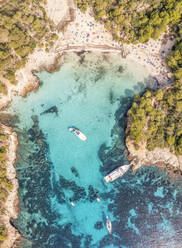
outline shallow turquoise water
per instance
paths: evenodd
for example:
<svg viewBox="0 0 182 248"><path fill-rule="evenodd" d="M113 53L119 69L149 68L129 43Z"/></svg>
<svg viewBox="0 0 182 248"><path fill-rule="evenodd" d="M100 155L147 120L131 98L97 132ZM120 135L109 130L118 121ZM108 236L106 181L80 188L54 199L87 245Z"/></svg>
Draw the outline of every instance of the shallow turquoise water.
<svg viewBox="0 0 182 248"><path fill-rule="evenodd" d="M132 175L130 171L122 178L111 184L104 183L103 177L109 172L121 164L129 163L123 154L125 148L124 141L125 116L127 110L131 103L133 94L143 91L148 74L143 68L131 61L122 60L118 54L90 53L79 55L75 53L65 54L63 64L60 71L50 74L44 71L38 74L42 83L37 93L31 93L25 100L16 96L8 111L16 114L19 118L15 129L19 134L19 158L16 163L20 187L21 213L18 219L14 222L21 232L29 241L25 242L24 247L53 247L57 248L68 247L129 247L133 248L142 247L170 247L179 248L179 241L171 240L176 234L176 228L173 223L176 217L180 218L181 203L177 202L181 196L180 190L168 178L165 173L154 167L139 170L136 175ZM84 132L89 140L83 142L69 132L68 127L74 125ZM113 234L109 235L105 225L107 214L113 223ZM70 201L74 201L75 207L71 206ZM99 195L101 202L95 201Z"/></svg>

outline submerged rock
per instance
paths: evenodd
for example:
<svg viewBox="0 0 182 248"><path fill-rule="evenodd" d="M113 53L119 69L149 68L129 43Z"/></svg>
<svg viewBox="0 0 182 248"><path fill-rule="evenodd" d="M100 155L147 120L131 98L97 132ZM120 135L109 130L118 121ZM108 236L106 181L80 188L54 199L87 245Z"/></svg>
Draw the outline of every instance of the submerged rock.
<svg viewBox="0 0 182 248"><path fill-rule="evenodd" d="M41 115L51 113L55 113L58 117L58 110L56 106L52 106L54 107L51 107L40 114Z"/></svg>
<svg viewBox="0 0 182 248"><path fill-rule="evenodd" d="M94 228L98 230L102 229L103 227L103 223L100 221L99 221L95 223Z"/></svg>
<svg viewBox="0 0 182 248"><path fill-rule="evenodd" d="M60 184L59 188L64 189L70 190L73 191L73 195L72 200L74 202L81 200L82 200L86 197L86 193L85 189L77 185L74 181L70 181L66 179L62 176L60 174L59 186Z"/></svg>
<svg viewBox="0 0 182 248"><path fill-rule="evenodd" d="M11 126L12 127L17 125L17 123L20 123L19 117L16 115L9 114L5 113L0 113L0 116L1 124L3 124L7 126Z"/></svg>
<svg viewBox="0 0 182 248"><path fill-rule="evenodd" d="M76 176L74 177L79 177L79 174L75 167L71 167L71 172Z"/></svg>
<svg viewBox="0 0 182 248"><path fill-rule="evenodd" d="M91 202L95 201L98 196L98 192L99 194L98 190L94 189L92 185L89 185L88 189L89 193L89 196L88 197L90 202Z"/></svg>
<svg viewBox="0 0 182 248"><path fill-rule="evenodd" d="M123 66L119 66L118 68L118 72L121 73L122 73L126 70L125 69Z"/></svg>
<svg viewBox="0 0 182 248"><path fill-rule="evenodd" d="M109 101L111 105L114 103L114 94L112 90L113 89L110 89L109 94Z"/></svg>

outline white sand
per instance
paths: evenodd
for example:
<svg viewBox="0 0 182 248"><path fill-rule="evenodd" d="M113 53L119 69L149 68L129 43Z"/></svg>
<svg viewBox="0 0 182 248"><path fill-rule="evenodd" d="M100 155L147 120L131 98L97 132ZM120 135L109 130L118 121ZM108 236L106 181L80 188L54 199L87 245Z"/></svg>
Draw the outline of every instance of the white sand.
<svg viewBox="0 0 182 248"><path fill-rule="evenodd" d="M52 0L50 1L51 0L47 1L46 11L48 16L56 25L59 24L60 21L64 18L69 18L66 16L69 9L69 7L67 3L67 1L63 0Z"/></svg>
<svg viewBox="0 0 182 248"><path fill-rule="evenodd" d="M54 62L56 56L61 55L62 51L69 50L89 49L90 50L98 49L114 51L123 50L127 57L142 65L150 72L151 76L157 78L160 88L168 83L168 77L170 74L164 62L164 57L170 52L173 42L167 41L167 45L162 45L162 36L158 41L151 40L145 44L131 45L125 45L114 42L111 35L102 24L96 22L92 15L92 11L87 11L86 13L82 13L76 8L71 0L47 0L48 3L46 8L48 16L54 21L56 25L62 21L70 19L69 12L69 8L74 9L75 15L75 20L68 25L66 30L64 33L58 32L59 39L55 43L48 53L43 49L35 49L34 53L29 56L28 61L25 67L16 72L16 77L19 82L17 86L10 86L8 96L0 99L0 107L4 106L12 97L15 94L25 95L25 91L31 90L38 87L38 79L32 74L32 70L40 70L43 66L47 67Z"/></svg>

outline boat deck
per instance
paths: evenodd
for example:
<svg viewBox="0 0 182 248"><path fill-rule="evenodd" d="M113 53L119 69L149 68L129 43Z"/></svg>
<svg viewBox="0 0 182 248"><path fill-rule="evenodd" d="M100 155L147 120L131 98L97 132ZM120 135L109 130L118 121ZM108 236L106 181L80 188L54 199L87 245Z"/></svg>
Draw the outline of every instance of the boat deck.
<svg viewBox="0 0 182 248"><path fill-rule="evenodd" d="M123 165L121 166L110 173L105 177L104 178L105 181L107 182L111 182L115 180L119 177L123 176L128 170L130 167L130 165Z"/></svg>

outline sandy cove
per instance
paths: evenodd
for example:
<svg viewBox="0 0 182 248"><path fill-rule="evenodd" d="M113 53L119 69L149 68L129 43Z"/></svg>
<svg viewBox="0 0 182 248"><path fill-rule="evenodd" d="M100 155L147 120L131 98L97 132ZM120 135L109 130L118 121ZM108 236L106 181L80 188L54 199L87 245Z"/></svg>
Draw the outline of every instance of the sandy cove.
<svg viewBox="0 0 182 248"><path fill-rule="evenodd" d="M58 40L57 40L52 48L47 53L44 48L40 49L36 48L33 54L29 55L28 60L24 68L17 71L15 76L18 82L17 86L9 85L8 90L8 94L0 99L0 108L6 106L11 100L13 96L17 94L20 95L25 96L27 92L37 89L39 84L39 79L31 72L38 71L45 69L49 70L50 67L54 68L55 62L57 63L59 57L62 55L63 51L86 50L93 50L97 49L105 51L116 52L121 52L121 56L131 59L144 66L151 76L155 78L158 83L158 87L162 87L166 85L171 76L164 62L164 58L171 50L173 42L168 39L163 45L163 36L156 41L152 40L144 44L132 45L123 44L115 42L112 38L112 35L105 29L104 25L96 22L92 15L92 11L90 10L83 14L75 6L72 0L48 0L46 8L48 16L52 19L57 27ZM63 29L62 23L66 25L66 30L63 32L59 31L61 27ZM58 63L57 69L60 65L60 63Z"/></svg>
<svg viewBox="0 0 182 248"><path fill-rule="evenodd" d="M5 108L11 100L14 95L26 96L27 92L38 89L39 81L34 72L43 70L44 69L50 72L60 68L61 62L61 55L66 51L90 50L93 51L98 49L102 51L118 52L121 53L121 57L129 58L144 66L151 76L157 80L159 88L165 86L170 78L171 75L164 63L164 58L171 50L173 42L168 39L165 44L162 45L163 37L156 41L152 40L144 44L133 45L129 45L118 43L113 40L111 35L102 24L96 22L92 15L91 9L84 14L79 11L71 0L47 0L46 10L49 18L53 20L57 28L58 39L48 53L43 48L41 49L36 48L33 54L29 55L28 60L24 68L21 69L16 72L16 78L18 82L17 86L12 85L8 85L8 95L0 98L0 109ZM20 236L16 229L11 226L10 221L11 218L16 218L18 213L16 208L18 196L17 197L18 185L15 169L13 165L16 157L17 138L15 133L12 133L11 129L7 128L7 131L11 133L9 153L9 158L7 162L7 166L8 176L14 185L13 190L9 195L6 204L7 213L4 217L4 220L8 229L8 238L1 247L6 248L14 247L15 240L19 238ZM62 33L59 29L65 30Z"/></svg>

